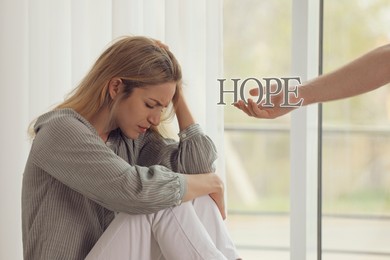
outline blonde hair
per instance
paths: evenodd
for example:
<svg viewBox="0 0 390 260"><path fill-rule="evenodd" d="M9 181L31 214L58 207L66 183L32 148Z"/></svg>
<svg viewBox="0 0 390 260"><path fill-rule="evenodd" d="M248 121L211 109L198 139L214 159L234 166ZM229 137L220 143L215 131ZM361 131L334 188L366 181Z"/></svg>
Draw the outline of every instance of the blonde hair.
<svg viewBox="0 0 390 260"><path fill-rule="evenodd" d="M154 85L169 82L176 82L176 90L173 101L177 99L178 95L181 90L182 76L180 65L168 47L155 39L139 36L127 36L120 38L104 51L96 61L90 70L80 83L68 96L63 103L59 104L55 109L66 108L71 108L88 120L104 106L108 106L112 109L114 105L113 101L110 96L108 88L110 80L115 77L121 78L124 84L122 95L116 103L128 97L134 88L141 88L148 85Z"/></svg>

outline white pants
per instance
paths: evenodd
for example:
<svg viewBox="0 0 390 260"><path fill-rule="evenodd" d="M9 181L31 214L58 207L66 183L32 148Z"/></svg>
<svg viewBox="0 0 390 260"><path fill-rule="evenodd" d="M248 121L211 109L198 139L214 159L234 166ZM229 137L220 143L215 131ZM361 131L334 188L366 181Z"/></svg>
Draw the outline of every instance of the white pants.
<svg viewBox="0 0 390 260"><path fill-rule="evenodd" d="M208 196L204 196L198 198L191 202L186 202L179 206L166 209L153 214L145 215L130 215L123 213L117 214L115 218L101 237L88 255L86 260L170 260L191 260L238 259L239 257L234 245L228 234L226 226L216 205L212 199Z"/></svg>

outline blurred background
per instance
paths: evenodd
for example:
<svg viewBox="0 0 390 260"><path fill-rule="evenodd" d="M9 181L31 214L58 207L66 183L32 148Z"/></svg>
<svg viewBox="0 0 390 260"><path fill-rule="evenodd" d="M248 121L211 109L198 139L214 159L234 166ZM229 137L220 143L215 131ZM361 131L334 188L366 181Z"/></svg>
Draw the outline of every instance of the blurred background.
<svg viewBox="0 0 390 260"><path fill-rule="evenodd" d="M390 260L390 250L388 246L390 239L390 159L390 87L386 86L375 91L355 98L323 104L322 133L322 259L331 260L339 259ZM246 116L232 106L225 106L224 120L225 124L225 148L229 212L228 225L244 259L289 259L290 158L290 114L274 120L254 119ZM254 78L291 76L291 17L291 0L258 1L254 0L224 0L223 9L224 78ZM372 49L390 42L390 5L388 0L358 0L352 1L324 0L323 27L323 73L333 70Z"/></svg>

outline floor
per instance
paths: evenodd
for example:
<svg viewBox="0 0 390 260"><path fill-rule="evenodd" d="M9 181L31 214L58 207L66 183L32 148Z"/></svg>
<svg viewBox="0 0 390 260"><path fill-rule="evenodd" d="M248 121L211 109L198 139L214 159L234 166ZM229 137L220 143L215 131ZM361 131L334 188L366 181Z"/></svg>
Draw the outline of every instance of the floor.
<svg viewBox="0 0 390 260"><path fill-rule="evenodd" d="M323 247L322 260L390 260L390 219L378 219L324 218L322 223L323 229ZM232 237L243 259L248 260L259 260L263 259L282 260L290 260L289 243L289 219L288 215L236 215L230 214L227 219L226 222Z"/></svg>

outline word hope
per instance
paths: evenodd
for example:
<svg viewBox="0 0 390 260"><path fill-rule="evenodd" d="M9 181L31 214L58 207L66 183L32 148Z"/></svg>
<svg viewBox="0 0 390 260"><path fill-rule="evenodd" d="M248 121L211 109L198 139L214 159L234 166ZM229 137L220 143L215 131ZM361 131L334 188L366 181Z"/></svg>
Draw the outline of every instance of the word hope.
<svg viewBox="0 0 390 260"><path fill-rule="evenodd" d="M283 101L280 105L280 107L299 107L302 105L303 99L302 97L297 103L290 103L289 97L291 93L298 97L298 85L302 83L299 77L282 77L280 78L271 77L262 79L265 81L265 87L258 78L248 78L244 80L240 85L239 82L242 79L231 79L233 82L233 90L228 90L224 89L224 84L227 79L218 79L220 88L220 99L218 105L227 105L224 101L224 95L229 94L233 94L233 98L234 102L238 102L238 87L239 89L240 99L244 101L247 105L247 100L245 97L245 87L248 82L256 82L258 89L258 98L256 102L257 104L261 102L265 95L264 103L261 105L264 107L274 107L274 104L272 102L272 96L277 96L283 89ZM290 85L290 81L295 81L294 86ZM251 83L251 88L253 88L253 83Z"/></svg>

